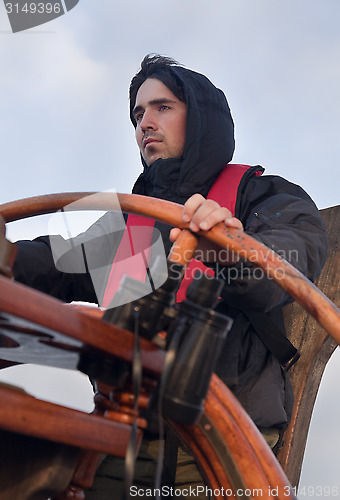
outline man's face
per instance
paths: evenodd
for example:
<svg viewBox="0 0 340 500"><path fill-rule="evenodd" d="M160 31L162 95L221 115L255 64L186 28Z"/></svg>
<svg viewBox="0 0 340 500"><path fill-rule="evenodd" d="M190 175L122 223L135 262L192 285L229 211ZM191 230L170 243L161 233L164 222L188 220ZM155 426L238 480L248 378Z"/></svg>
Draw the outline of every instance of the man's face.
<svg viewBox="0 0 340 500"><path fill-rule="evenodd" d="M148 78L140 87L137 93L133 115L137 123L136 130L136 139L143 158L148 166L158 159L177 158L181 157L184 150L186 131L186 104L178 99L171 91L170 89L159 80L154 78Z"/></svg>

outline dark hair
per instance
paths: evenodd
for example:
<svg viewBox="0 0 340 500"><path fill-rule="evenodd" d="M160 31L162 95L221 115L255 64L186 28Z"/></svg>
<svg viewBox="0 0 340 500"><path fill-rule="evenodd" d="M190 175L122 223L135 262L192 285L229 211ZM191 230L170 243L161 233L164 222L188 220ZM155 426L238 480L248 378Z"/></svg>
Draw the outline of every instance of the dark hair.
<svg viewBox="0 0 340 500"><path fill-rule="evenodd" d="M174 66L182 66L178 62L171 58L155 54L147 54L141 62L141 68L131 80L129 91L130 109L130 119L136 128L136 122L133 116L132 112L135 106L136 96L139 89L146 79L151 78L156 78L163 82L179 100L184 101L183 89L181 84L172 70L170 69Z"/></svg>

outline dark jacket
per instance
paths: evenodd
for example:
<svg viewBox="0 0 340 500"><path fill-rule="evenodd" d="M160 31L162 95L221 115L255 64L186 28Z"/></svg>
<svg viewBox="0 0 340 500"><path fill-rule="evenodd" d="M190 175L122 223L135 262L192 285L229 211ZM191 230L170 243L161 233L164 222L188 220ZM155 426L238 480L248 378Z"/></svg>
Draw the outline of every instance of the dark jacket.
<svg viewBox="0 0 340 500"><path fill-rule="evenodd" d="M284 332L282 307L293 299L260 269L243 261L225 270L226 284L222 293L223 303L217 307L234 318L233 328L228 335L224 350L218 364L217 372L243 404L252 418L260 427L279 426L289 420L293 401L289 381L284 375L277 359L270 353L258 334L259 327L273 327L273 335ZM313 281L321 271L327 255L327 237L325 228L318 211L309 196L299 187L277 176L253 177L240 184L236 207L236 215L242 222L246 232L278 253ZM251 322L256 318L256 324Z"/></svg>
<svg viewBox="0 0 340 500"><path fill-rule="evenodd" d="M237 265L217 270L225 282L218 310L234 318L234 322L218 362L217 373L230 387L258 426L265 427L285 425L290 415L291 397L280 365L261 340L249 318L249 312L258 314L284 329L281 308L291 300L281 288L252 265L240 261ZM178 159L156 160L148 169L144 163L144 171L136 181L133 192L183 203L193 194L198 192L206 196L212 184L227 163L231 160L234 149L233 122L225 96L205 76L180 67L173 67L174 74L183 87L185 100L187 104L187 135L183 157ZM245 231L280 254L312 280L320 273L326 257L327 238L324 226L315 204L301 188L277 176L250 177L243 180L239 188L235 214L243 223ZM20 281L66 301L85 300L96 302L97 298L87 272L77 274L61 272L55 268L47 236L31 242L18 242L19 250L14 269L16 279ZM161 232L166 250L170 249L169 228L157 222L156 226ZM113 249L118 245L112 240Z"/></svg>

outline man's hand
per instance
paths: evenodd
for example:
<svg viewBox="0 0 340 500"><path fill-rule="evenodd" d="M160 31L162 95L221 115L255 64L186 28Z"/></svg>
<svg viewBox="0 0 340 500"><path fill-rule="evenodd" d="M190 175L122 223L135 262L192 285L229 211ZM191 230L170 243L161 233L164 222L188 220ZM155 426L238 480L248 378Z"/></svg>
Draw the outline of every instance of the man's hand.
<svg viewBox="0 0 340 500"><path fill-rule="evenodd" d="M206 199L200 194L195 194L186 201L184 207L182 217L183 222L188 223L190 230L194 232L210 230L213 226L220 222L224 222L225 226L234 228L243 231L243 226L240 220L232 216L231 212L226 208L221 206L216 202L212 200ZM196 259L208 262L218 262L223 265L230 265L237 262L238 258L231 253L212 243L202 238L194 256ZM181 230L177 228L173 228L170 233L170 238L174 243L179 235Z"/></svg>

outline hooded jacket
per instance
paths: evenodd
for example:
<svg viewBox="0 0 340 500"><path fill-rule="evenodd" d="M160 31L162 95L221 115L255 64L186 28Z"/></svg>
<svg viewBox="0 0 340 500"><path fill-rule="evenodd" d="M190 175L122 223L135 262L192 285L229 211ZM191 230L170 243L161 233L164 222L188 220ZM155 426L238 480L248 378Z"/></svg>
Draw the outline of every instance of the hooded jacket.
<svg viewBox="0 0 340 500"><path fill-rule="evenodd" d="M187 124L185 149L182 158L173 159L158 159L148 168L142 158L144 170L137 180L133 189L134 193L147 195L165 199L179 203L184 203L193 193L199 193L206 196L214 181L227 163L232 159L235 145L234 138L234 126L229 107L224 94L218 89L203 75L181 67L173 66L172 71L184 93L184 98L187 105Z"/></svg>
<svg viewBox="0 0 340 500"><path fill-rule="evenodd" d="M263 343L256 331L262 325L269 329L271 325L284 331L282 309L291 299L280 287L256 267L241 261L232 267L216 268L217 277L224 279L225 283L217 310L232 317L234 322L218 362L216 372L235 394L259 427L280 427L285 425L290 417L292 398L289 382L280 365ZM134 185L133 193L160 198L183 204L194 192L206 196L215 180L232 157L234 150L234 125L225 95L203 75L181 67L173 66L172 71L183 89L187 110L187 130L185 147L182 158L156 160L149 168L142 159L144 169ZM312 280L319 274L325 261L327 250L327 238L325 228L315 204L303 189L277 176L254 177L251 172L243 178L238 190L235 212L235 216L240 219L246 232L280 254ZM64 273L55 268L49 245L48 237L42 237L32 242L19 242L14 272L16 279L66 301L79 300L97 301L91 281L86 273ZM166 252L170 250L169 227L156 222L156 226L161 232Z"/></svg>

